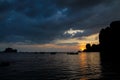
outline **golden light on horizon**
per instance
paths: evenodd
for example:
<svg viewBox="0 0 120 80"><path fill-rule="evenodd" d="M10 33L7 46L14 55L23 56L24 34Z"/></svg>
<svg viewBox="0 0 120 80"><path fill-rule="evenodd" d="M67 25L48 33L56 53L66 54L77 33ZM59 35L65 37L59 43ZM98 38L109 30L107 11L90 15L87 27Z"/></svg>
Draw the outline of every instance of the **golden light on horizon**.
<svg viewBox="0 0 120 80"><path fill-rule="evenodd" d="M82 78L79 80L89 80L86 78Z"/></svg>
<svg viewBox="0 0 120 80"><path fill-rule="evenodd" d="M81 44L79 47L80 50L82 51L86 49L86 44Z"/></svg>
<svg viewBox="0 0 120 80"><path fill-rule="evenodd" d="M81 52L82 51L86 49L85 47L80 47Z"/></svg>

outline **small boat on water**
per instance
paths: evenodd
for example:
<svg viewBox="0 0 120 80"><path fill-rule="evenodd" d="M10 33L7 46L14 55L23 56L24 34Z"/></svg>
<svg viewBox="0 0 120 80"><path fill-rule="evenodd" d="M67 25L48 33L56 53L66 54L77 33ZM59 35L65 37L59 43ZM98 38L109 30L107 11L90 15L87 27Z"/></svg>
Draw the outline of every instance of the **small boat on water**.
<svg viewBox="0 0 120 80"><path fill-rule="evenodd" d="M52 52L49 54L53 55L57 53L56 52Z"/></svg>
<svg viewBox="0 0 120 80"><path fill-rule="evenodd" d="M0 62L0 67L5 67L10 65L10 62Z"/></svg>
<svg viewBox="0 0 120 80"><path fill-rule="evenodd" d="M77 52L68 52L67 54L73 55L77 55L79 53Z"/></svg>

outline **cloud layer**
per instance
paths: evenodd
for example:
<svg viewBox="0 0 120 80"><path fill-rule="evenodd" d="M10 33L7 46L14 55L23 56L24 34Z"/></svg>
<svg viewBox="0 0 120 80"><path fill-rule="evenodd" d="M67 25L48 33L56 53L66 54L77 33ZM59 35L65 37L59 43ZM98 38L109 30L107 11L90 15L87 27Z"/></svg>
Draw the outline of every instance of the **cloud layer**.
<svg viewBox="0 0 120 80"><path fill-rule="evenodd" d="M56 40L68 39L71 38L71 35L65 34L64 35L65 32L71 29L76 30L84 30L84 32L83 33L79 32L75 34L72 37L73 38L77 38L79 39L83 37L84 36L88 36L99 32L100 29L107 26L111 21L120 19L120 9L119 11L120 5L120 0L91 0L93 1L87 0L0 0L0 43L15 43L34 44L43 44L52 43Z"/></svg>

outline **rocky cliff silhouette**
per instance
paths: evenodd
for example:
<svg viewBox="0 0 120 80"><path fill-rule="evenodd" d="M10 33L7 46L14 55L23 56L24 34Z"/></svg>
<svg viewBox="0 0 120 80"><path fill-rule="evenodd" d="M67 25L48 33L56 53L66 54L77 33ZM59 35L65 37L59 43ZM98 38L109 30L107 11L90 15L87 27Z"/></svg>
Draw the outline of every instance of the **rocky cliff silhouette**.
<svg viewBox="0 0 120 80"><path fill-rule="evenodd" d="M120 52L119 48L120 42L120 37L119 39L120 35L119 37L120 33L119 29L120 27L120 21L113 21L108 28L107 26L106 28L101 30L99 36L99 43L100 41L99 47L100 45L101 58L102 62L113 63L111 64L117 65L116 67L116 69L118 65L116 64L118 64L120 59L119 54L119 50Z"/></svg>
<svg viewBox="0 0 120 80"><path fill-rule="evenodd" d="M120 21L115 21L113 22L109 25L111 26L101 30L99 36L99 40L100 44L99 44L101 49L100 50L100 51L107 52L114 52L118 51L118 49L120 42L119 36L120 32L119 30L120 26Z"/></svg>
<svg viewBox="0 0 120 80"><path fill-rule="evenodd" d="M119 48L118 50L120 43L119 35L120 33L119 29L120 27L120 21L112 21L114 22L110 22L112 23L107 27L103 29L102 28L99 34L99 44L98 45L94 45L90 46L89 44L86 44L86 49L83 51L88 52L96 52L94 51L101 52L118 52Z"/></svg>

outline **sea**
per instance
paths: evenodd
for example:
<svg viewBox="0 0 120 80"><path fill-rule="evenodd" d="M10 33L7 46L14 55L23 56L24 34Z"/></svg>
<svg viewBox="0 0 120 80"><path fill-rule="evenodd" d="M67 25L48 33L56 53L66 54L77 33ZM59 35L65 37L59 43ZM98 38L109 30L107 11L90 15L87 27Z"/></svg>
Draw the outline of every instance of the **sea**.
<svg viewBox="0 0 120 80"><path fill-rule="evenodd" d="M99 52L83 52L76 54L68 54L65 52L58 52L54 54L48 53L49 52L45 53L27 53L23 52L25 53L20 52L22 53L0 53L0 80L120 80L120 76L119 73L112 72L106 69L102 64L100 54ZM108 67L110 66L106 65L104 65ZM107 70L104 70L105 69Z"/></svg>

